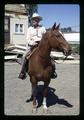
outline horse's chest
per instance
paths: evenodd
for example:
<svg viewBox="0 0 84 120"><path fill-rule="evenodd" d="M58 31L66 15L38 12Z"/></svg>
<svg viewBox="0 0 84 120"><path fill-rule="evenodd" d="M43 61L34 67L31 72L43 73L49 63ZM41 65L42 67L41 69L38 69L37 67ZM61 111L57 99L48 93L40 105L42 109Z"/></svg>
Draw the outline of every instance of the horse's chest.
<svg viewBox="0 0 84 120"><path fill-rule="evenodd" d="M32 58L29 62L29 72L30 74L35 76L39 79L41 80L42 79L47 76L49 75L47 74L49 74L51 69L50 69L49 65L50 67L51 61L48 59L43 59L35 56L33 60Z"/></svg>
<svg viewBox="0 0 84 120"><path fill-rule="evenodd" d="M48 59L42 59L41 61L41 65L45 66L43 67L45 68L51 64L51 61Z"/></svg>

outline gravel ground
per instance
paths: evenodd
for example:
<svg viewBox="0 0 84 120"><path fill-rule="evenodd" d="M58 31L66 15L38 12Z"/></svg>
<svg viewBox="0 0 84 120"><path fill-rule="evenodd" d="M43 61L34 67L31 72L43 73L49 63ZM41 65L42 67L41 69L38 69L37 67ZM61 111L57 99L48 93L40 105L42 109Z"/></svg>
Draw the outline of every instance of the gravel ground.
<svg viewBox="0 0 84 120"><path fill-rule="evenodd" d="M47 103L48 101L48 111L46 114L43 110L42 105L38 108L37 113L34 114L32 111L32 102L27 102L27 101L31 94L31 86L29 78L29 75L24 81L19 79L18 80L18 75L20 71L21 66L19 64L12 62L5 62L4 67L5 65L4 74L5 77L4 82L4 87L5 85L4 92L4 114L7 115L23 115L21 116L30 115L57 115L55 116L62 115L79 115L80 111L80 102L79 97L80 99L80 93L79 88L80 90L79 70L79 66L78 62L77 64L56 64L56 67L58 76L56 79L52 79L50 85L49 84L48 98ZM41 93L42 95L43 82L39 82L38 87L38 102L41 103L42 98ZM68 107L72 105L74 107Z"/></svg>

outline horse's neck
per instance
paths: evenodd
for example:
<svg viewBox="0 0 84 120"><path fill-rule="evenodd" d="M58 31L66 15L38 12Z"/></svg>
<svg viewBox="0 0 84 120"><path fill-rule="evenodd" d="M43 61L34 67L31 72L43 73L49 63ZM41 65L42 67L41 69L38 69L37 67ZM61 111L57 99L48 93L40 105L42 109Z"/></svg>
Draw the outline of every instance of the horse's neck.
<svg viewBox="0 0 84 120"><path fill-rule="evenodd" d="M49 45L48 40L44 39L42 39L40 43L38 49L39 47L39 52L42 57L48 58L50 55L51 49Z"/></svg>

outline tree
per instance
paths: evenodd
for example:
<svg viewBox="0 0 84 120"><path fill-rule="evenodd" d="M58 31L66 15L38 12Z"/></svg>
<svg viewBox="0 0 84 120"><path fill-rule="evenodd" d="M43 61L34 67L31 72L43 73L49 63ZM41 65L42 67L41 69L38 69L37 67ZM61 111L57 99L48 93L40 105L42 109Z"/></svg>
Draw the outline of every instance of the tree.
<svg viewBox="0 0 84 120"><path fill-rule="evenodd" d="M68 28L62 28L60 29L62 33L63 32L72 32L72 28L70 27L66 27Z"/></svg>
<svg viewBox="0 0 84 120"><path fill-rule="evenodd" d="M28 20L29 24L30 27L31 24L31 19L32 15L34 12L38 12L38 5L36 4L25 4L25 7L28 14L29 22Z"/></svg>
<svg viewBox="0 0 84 120"><path fill-rule="evenodd" d="M67 32L72 32L72 28L70 27L68 27L67 30Z"/></svg>

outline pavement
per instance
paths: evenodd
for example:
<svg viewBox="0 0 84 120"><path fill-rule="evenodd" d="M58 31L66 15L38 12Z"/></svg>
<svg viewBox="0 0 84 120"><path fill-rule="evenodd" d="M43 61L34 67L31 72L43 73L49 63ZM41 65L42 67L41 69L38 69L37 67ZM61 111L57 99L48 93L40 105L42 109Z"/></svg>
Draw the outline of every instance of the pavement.
<svg viewBox="0 0 84 120"><path fill-rule="evenodd" d="M21 67L18 63L12 62L5 62L4 65L4 114L6 115L10 115L31 116L35 115L36 116L43 115L41 116L45 115L49 116L50 115L60 116L65 115L63 116L74 115L79 115L80 111L80 91L80 81L79 76L80 72L79 69L80 65L79 62L75 61L72 65L68 60L68 64L60 63L61 64L56 64L56 70L58 77L55 79L51 79L51 81L49 87L47 103L48 103L48 112L46 113L44 113L42 104L39 108L38 107L37 113L34 114L32 111L32 102L27 102L30 97L31 93L31 85L29 76L27 74L27 78L24 80L22 80L18 79L18 77ZM38 85L38 102L41 103L42 97L43 82L39 82Z"/></svg>
<svg viewBox="0 0 84 120"><path fill-rule="evenodd" d="M61 60L55 60L55 62L59 64L59 63L62 64L80 64L80 60L63 60L65 61Z"/></svg>

